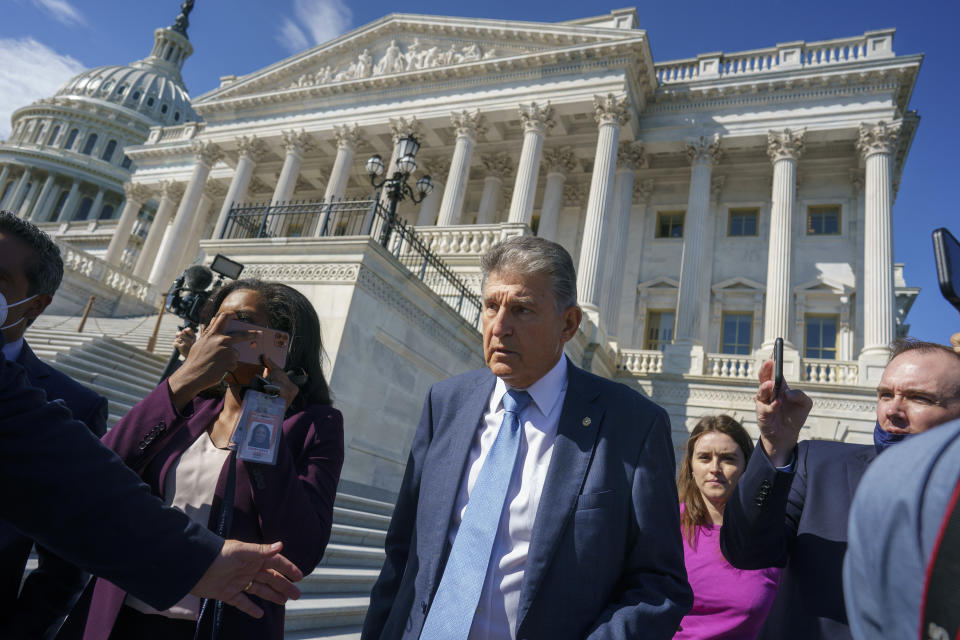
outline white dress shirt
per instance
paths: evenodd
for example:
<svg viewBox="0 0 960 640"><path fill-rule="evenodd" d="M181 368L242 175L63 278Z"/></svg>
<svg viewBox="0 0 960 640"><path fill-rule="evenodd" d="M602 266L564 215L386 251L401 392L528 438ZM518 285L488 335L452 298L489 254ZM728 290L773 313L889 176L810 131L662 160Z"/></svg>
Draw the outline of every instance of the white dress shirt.
<svg viewBox="0 0 960 640"><path fill-rule="evenodd" d="M531 535L555 440L560 416L567 388L567 359L562 354L555 366L526 390L533 400L520 414L524 437L520 440L518 456L507 491L506 502L509 506L501 517L479 602L468 640L497 640L515 637L519 599ZM498 378L485 413L479 425L468 457L466 477L461 480L448 539L453 543L473 488L487 455L498 433L504 414L502 399L509 387Z"/></svg>
<svg viewBox="0 0 960 640"><path fill-rule="evenodd" d="M16 362L21 353L24 342L23 337L13 342L4 344L2 350L6 360L9 362Z"/></svg>

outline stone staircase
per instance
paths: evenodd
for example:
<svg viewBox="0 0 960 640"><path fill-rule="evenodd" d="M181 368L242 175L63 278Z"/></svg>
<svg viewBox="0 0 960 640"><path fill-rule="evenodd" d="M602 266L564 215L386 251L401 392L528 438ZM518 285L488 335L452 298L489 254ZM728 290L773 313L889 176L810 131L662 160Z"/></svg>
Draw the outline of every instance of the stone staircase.
<svg viewBox="0 0 960 640"><path fill-rule="evenodd" d="M392 503L367 497L363 487L352 486L337 493L332 534L323 559L315 571L299 584L304 596L287 604L286 637L290 640L344 640L358 638L369 600L369 593L384 559L383 543L393 508ZM113 319L89 319L83 333L76 333L77 317L41 316L25 336L38 357L109 399L109 426L118 420L137 402L154 388L166 363L179 318L168 316L164 318L159 333L157 355L143 350L153 330L156 317ZM35 558L31 558L28 570L36 567Z"/></svg>

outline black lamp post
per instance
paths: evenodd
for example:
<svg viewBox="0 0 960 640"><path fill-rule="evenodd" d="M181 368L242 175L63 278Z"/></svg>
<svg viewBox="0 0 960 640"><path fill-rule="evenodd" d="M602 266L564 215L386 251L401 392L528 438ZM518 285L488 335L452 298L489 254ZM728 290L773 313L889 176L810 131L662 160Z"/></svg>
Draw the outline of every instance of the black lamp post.
<svg viewBox="0 0 960 640"><path fill-rule="evenodd" d="M365 167L374 188L379 189L383 187L389 200L388 220L381 233L380 242L386 248L393 228L396 222L396 211L399 202L409 197L414 204L419 203L432 191L433 187L430 176L425 176L419 179L413 189L407 182L409 177L417 168L415 156L421 146L414 136L408 134L397 142L397 158L395 170L378 182L377 178L384 173L385 165L380 155L373 155L367 161Z"/></svg>

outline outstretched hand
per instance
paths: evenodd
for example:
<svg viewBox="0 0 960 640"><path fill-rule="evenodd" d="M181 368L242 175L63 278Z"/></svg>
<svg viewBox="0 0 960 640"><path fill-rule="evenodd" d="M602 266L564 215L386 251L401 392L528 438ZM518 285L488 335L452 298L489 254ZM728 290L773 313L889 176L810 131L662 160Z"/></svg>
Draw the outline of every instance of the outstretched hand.
<svg viewBox="0 0 960 640"><path fill-rule="evenodd" d="M264 611L247 597L247 593L281 605L289 599L299 599L300 591L293 583L303 579L303 573L291 562L280 554L282 543L278 542L271 545L245 543L234 540L226 540L220 553L191 591L192 595L222 601L255 618L260 618Z"/></svg>
<svg viewBox="0 0 960 640"><path fill-rule="evenodd" d="M790 457L797 443L800 431L812 407L812 400L803 391L791 390L785 380L778 394L775 394L773 376L774 364L773 360L766 360L761 366L759 372L760 383L755 398L755 406L762 444L768 457L775 466L782 467L789 463Z"/></svg>

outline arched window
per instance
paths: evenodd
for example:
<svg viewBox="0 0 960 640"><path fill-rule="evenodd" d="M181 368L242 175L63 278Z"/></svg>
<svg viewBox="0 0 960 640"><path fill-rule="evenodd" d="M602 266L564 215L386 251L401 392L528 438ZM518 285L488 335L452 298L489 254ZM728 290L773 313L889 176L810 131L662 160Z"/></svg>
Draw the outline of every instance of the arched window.
<svg viewBox="0 0 960 640"><path fill-rule="evenodd" d="M175 112L174 115L174 120L175 122L180 120L180 114L179 112Z"/></svg>
<svg viewBox="0 0 960 640"><path fill-rule="evenodd" d="M153 97L149 97L147 101L147 105L148 107L152 107L154 105L155 101L155 100Z"/></svg>
<svg viewBox="0 0 960 640"><path fill-rule="evenodd" d="M124 154L124 158L122 162L122 168L127 169L131 168L132 162L130 158Z"/></svg>
<svg viewBox="0 0 960 640"><path fill-rule="evenodd" d="M34 138L33 143L38 144L43 133L46 127L41 123L37 128Z"/></svg>
<svg viewBox="0 0 960 640"><path fill-rule="evenodd" d="M109 162L111 161L116 148L117 144L116 140L110 140L107 145L101 157L102 160Z"/></svg>
<svg viewBox="0 0 960 640"><path fill-rule="evenodd" d="M140 91L135 91L132 96L133 100L139 100L141 94Z"/></svg>
<svg viewBox="0 0 960 640"><path fill-rule="evenodd" d="M60 131L60 126L58 125L53 128L53 129L47 140L47 145L52 147Z"/></svg>
<svg viewBox="0 0 960 640"><path fill-rule="evenodd" d="M69 132L68 138L64 147L66 149L72 149L74 145L78 135L78 129L74 128Z"/></svg>
<svg viewBox="0 0 960 640"><path fill-rule="evenodd" d="M166 52L165 60L169 61L172 55L174 50L172 46Z"/></svg>
<svg viewBox="0 0 960 640"><path fill-rule="evenodd" d="M93 201L90 197L84 197L81 202L78 210L75 216L74 215L74 220L86 220L89 216Z"/></svg>
<svg viewBox="0 0 960 640"><path fill-rule="evenodd" d="M163 104L161 108L161 112L162 114L166 114L168 109L168 105L167 104Z"/></svg>
<svg viewBox="0 0 960 640"><path fill-rule="evenodd" d="M110 204L105 204L102 209L98 219L105 220L112 218L115 210L114 206Z"/></svg>
<svg viewBox="0 0 960 640"><path fill-rule="evenodd" d="M82 153L86 155L90 155L98 139L98 135L95 133L91 133L88 137L83 149Z"/></svg>

